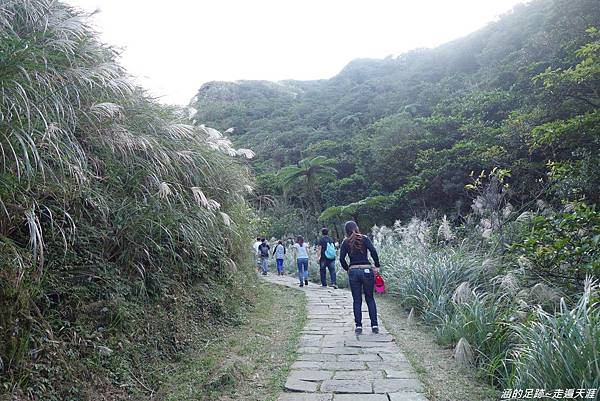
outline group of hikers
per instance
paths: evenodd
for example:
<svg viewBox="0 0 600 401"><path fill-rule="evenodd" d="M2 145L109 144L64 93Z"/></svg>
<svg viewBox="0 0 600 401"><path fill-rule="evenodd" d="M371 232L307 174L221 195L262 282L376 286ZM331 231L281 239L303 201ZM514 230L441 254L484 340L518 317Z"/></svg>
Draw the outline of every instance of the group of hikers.
<svg viewBox="0 0 600 401"><path fill-rule="evenodd" d="M342 267L348 274L348 280L353 298L353 309L356 327L354 331L358 334L362 333L362 299L363 293L368 309L372 332L379 333L376 305L374 297L375 277L379 270L380 264L378 254L370 239L361 233L355 221L348 221L345 225L345 237L339 248L339 260ZM322 228L321 237L316 248L320 270L320 279L322 287L327 287L327 270L330 275L331 287L337 290L336 263L337 255L336 242L330 237L328 228ZM265 238L258 237L254 243L253 248L258 270L264 275L268 275L268 263L271 256L275 257L278 276L284 275L284 257L287 251L282 240L278 240L271 252L271 247ZM297 237L293 245L293 250L298 272L299 287L308 286L310 250L302 235ZM373 263L372 265L369 259L369 253Z"/></svg>

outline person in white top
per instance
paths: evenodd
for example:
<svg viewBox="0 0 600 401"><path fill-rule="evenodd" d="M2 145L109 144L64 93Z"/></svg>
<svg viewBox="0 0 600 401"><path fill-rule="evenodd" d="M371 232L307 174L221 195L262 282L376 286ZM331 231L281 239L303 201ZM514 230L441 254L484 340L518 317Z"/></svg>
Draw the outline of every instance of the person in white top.
<svg viewBox="0 0 600 401"><path fill-rule="evenodd" d="M304 242L304 238L301 236L297 236L297 241L294 245L295 252L295 256L297 261L298 271L298 276L300 283L299 287L303 287L304 285L308 285L309 259L309 249L307 243Z"/></svg>
<svg viewBox="0 0 600 401"><path fill-rule="evenodd" d="M262 270L261 269L261 260L259 256L259 247L262 242L261 238L257 236L256 240L253 245L254 254L254 258L257 270L258 271Z"/></svg>

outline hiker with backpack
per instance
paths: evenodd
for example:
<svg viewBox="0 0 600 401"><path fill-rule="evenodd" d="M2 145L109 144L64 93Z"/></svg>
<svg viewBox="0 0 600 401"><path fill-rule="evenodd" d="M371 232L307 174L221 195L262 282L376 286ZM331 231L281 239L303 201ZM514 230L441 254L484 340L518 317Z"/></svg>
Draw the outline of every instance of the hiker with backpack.
<svg viewBox="0 0 600 401"><path fill-rule="evenodd" d="M281 240L279 240L273 251L273 256L275 256L277 265L277 269L278 275L282 276L284 274L283 265L284 260L284 256L286 253L286 249Z"/></svg>
<svg viewBox="0 0 600 401"><path fill-rule="evenodd" d="M258 248L260 261L260 265L262 270L262 275L267 275L268 271L268 265L269 253L270 247L265 238L262 238L262 241Z"/></svg>
<svg viewBox="0 0 600 401"><path fill-rule="evenodd" d="M309 256L308 245L304 242L304 238L302 236L298 236L295 244L294 245L295 253L295 257L297 262L298 272L298 276L300 283L300 287L308 286L309 266Z"/></svg>
<svg viewBox="0 0 600 401"><path fill-rule="evenodd" d="M341 245L340 254L340 262L342 266L348 273L350 286L353 299L353 309L356 327L355 334L362 334L362 294L364 293L365 300L367 304L372 331L375 334L379 333L376 304L374 297L375 277L379 270L380 265L377 252L370 239L364 235L361 234L357 224L353 221L348 221L345 225L345 229L346 237ZM374 268L371 264L368 257L369 252L374 264ZM349 265L346 259L349 256L350 261Z"/></svg>
<svg viewBox="0 0 600 401"><path fill-rule="evenodd" d="M331 286L335 289L337 289L336 274L336 250L334 241L329 235L328 229L324 227L321 231L322 236L319 242L318 248L320 271L320 276L322 287L327 287L327 270L329 270L331 282Z"/></svg>

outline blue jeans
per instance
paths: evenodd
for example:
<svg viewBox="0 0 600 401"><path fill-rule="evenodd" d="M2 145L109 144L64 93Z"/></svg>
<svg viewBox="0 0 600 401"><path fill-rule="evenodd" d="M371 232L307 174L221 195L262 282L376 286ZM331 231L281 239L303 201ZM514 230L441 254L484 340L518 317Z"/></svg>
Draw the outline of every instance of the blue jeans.
<svg viewBox="0 0 600 401"><path fill-rule="evenodd" d="M268 271L268 257L261 257L260 260L260 264L263 274L267 273Z"/></svg>
<svg viewBox="0 0 600 401"><path fill-rule="evenodd" d="M367 303L369 315L371 322L371 327L378 326L376 305L374 297L374 288L375 284L374 279L374 274L372 269L350 269L348 273L349 275L349 283L353 299L353 309L356 326L362 327L362 313L361 309L362 305L362 293L364 293L366 303Z"/></svg>
<svg viewBox="0 0 600 401"><path fill-rule="evenodd" d="M303 258L303 259L298 258L297 260L298 272L298 277L301 285L304 285L304 280L308 280L308 259Z"/></svg>
<svg viewBox="0 0 600 401"><path fill-rule="evenodd" d="M336 268L335 270L336 260L330 260L326 258L320 261L320 277L322 286L327 286L326 275L328 269L330 274L331 280L331 285L336 285Z"/></svg>
<svg viewBox="0 0 600 401"><path fill-rule="evenodd" d="M283 271L283 264L284 260L282 259L276 259L277 265L277 269L278 273L282 273Z"/></svg>

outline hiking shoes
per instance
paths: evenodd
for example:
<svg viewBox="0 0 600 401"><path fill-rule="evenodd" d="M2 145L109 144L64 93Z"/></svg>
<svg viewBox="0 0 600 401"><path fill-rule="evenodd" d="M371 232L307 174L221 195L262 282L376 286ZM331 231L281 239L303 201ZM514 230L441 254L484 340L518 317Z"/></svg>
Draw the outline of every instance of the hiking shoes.
<svg viewBox="0 0 600 401"><path fill-rule="evenodd" d="M305 285L309 286L308 285L309 283L307 279L305 279Z"/></svg>
<svg viewBox="0 0 600 401"><path fill-rule="evenodd" d="M304 287L304 284L299 284L299 287Z"/></svg>
<svg viewBox="0 0 600 401"><path fill-rule="evenodd" d="M333 284L332 287L334 289L338 289L338 286L335 284Z"/></svg>
<svg viewBox="0 0 600 401"><path fill-rule="evenodd" d="M373 334L377 334L379 333L379 329L378 326L373 326L372 328L372 332Z"/></svg>
<svg viewBox="0 0 600 401"><path fill-rule="evenodd" d="M361 326L357 326L355 329L355 334L362 334L362 328Z"/></svg>

